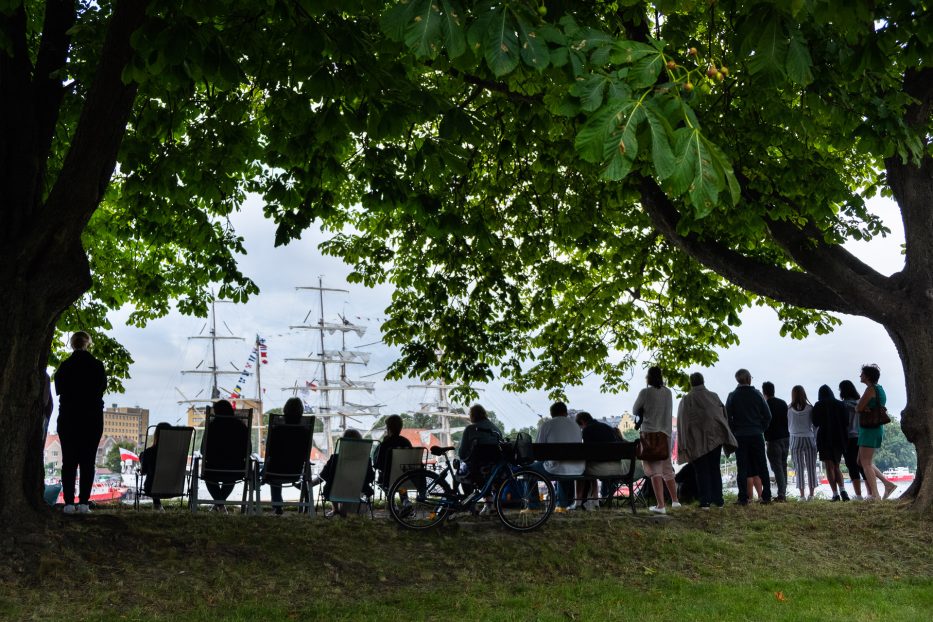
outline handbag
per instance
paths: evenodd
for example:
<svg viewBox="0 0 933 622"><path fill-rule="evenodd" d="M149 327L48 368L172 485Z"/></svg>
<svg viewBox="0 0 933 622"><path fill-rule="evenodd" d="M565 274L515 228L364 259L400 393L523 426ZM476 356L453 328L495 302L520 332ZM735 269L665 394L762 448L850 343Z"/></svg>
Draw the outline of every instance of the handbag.
<svg viewBox="0 0 933 622"><path fill-rule="evenodd" d="M668 440L668 436L662 432L642 432L636 446L636 458L645 461L656 461L668 459L670 455Z"/></svg>
<svg viewBox="0 0 933 622"><path fill-rule="evenodd" d="M887 413L886 407L882 405L878 405L867 410L859 413L859 425L864 428L877 428L892 422Z"/></svg>

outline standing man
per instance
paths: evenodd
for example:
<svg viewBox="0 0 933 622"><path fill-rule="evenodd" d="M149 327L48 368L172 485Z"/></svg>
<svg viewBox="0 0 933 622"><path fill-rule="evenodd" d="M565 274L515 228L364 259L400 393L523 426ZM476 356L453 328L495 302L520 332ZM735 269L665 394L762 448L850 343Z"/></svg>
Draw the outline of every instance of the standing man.
<svg viewBox="0 0 933 622"><path fill-rule="evenodd" d="M547 420L540 426L535 443L582 443L582 431L575 421L568 417L568 409L564 402L559 401L551 404L550 411L551 419ZM570 475L575 476L583 474L585 467L585 461L549 461L536 462L529 466L546 477L550 475ZM558 481L556 486L557 500L556 512L565 512L568 508L568 493L564 481Z"/></svg>
<svg viewBox="0 0 933 622"><path fill-rule="evenodd" d="M701 509L708 510L712 505L720 508L724 506L720 458L724 448L727 455L736 449L737 442L729 427L724 407L718 395L705 387L703 375L697 372L690 375L691 390L680 401L677 420L678 430L678 463L693 465Z"/></svg>
<svg viewBox="0 0 933 622"><path fill-rule="evenodd" d="M787 464L789 447L788 406L784 400L775 397L775 388L771 382L764 382L761 387L771 414L771 421L764 434L768 461L775 476L775 480L778 490L774 501L781 502L786 502Z"/></svg>
<svg viewBox="0 0 933 622"><path fill-rule="evenodd" d="M72 336L70 342L74 352L60 364L54 379L56 392L59 396L59 414L57 426L62 449L62 490L65 514L88 513L90 496L95 476L95 462L97 450L103 431L103 396L108 382L103 364L88 351L92 341L88 333L79 331ZM80 467L80 487L78 505L74 504L75 481Z"/></svg>
<svg viewBox="0 0 933 622"><path fill-rule="evenodd" d="M761 503L771 503L771 490L763 435L771 420L771 414L767 403L761 393L751 385L752 377L747 369L740 369L734 374L739 386L727 397L726 410L730 426L737 442L736 458L737 468L738 505L748 505L747 479L760 476L762 484Z"/></svg>

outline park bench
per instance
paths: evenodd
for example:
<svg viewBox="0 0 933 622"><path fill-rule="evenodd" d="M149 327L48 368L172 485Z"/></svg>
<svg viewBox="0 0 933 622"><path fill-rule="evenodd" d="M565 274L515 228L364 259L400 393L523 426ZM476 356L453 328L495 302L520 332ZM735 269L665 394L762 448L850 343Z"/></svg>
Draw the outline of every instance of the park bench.
<svg viewBox="0 0 933 622"><path fill-rule="evenodd" d="M619 467L617 472L596 475L586 472L580 475L562 475L550 474L551 479L558 482L600 479L608 479L622 482L628 489L628 497L632 512L636 513L634 486L634 478L636 461L635 454L636 442L615 442L613 443L532 443L532 454L535 461L586 461L588 466L593 463L602 463L609 462L618 463ZM617 487L612 486L612 493L605 500L610 503Z"/></svg>

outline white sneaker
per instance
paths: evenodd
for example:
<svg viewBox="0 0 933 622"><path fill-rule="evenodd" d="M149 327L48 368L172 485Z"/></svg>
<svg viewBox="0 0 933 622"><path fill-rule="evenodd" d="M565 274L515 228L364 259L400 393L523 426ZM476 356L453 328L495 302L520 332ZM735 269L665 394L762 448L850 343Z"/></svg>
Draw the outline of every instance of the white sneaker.
<svg viewBox="0 0 933 622"><path fill-rule="evenodd" d="M78 513L85 514L92 513L88 504L78 504L77 509Z"/></svg>
<svg viewBox="0 0 933 622"><path fill-rule="evenodd" d="M666 508L664 507L652 506L649 508L649 512L662 515L666 514Z"/></svg>
<svg viewBox="0 0 933 622"><path fill-rule="evenodd" d="M68 504L63 507L63 513L68 515L75 514L77 511L77 506L73 504Z"/></svg>
<svg viewBox="0 0 933 622"><path fill-rule="evenodd" d="M599 509L600 505L599 501L595 499L587 500L583 505L584 509L590 511L594 511Z"/></svg>
<svg viewBox="0 0 933 622"><path fill-rule="evenodd" d="M578 504L575 500L574 502L567 506L566 509L568 511L574 511L578 509L579 508Z"/></svg>
<svg viewBox="0 0 933 622"><path fill-rule="evenodd" d="M682 504L680 502L676 501L674 502L672 502L671 507L672 509L681 508L682 506Z"/></svg>

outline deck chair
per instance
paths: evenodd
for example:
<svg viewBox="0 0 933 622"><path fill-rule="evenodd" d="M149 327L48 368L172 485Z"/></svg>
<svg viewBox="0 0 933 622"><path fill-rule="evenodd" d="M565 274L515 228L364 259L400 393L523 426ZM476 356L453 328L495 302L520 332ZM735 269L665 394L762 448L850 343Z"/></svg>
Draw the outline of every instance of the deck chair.
<svg viewBox="0 0 933 622"><path fill-rule="evenodd" d="M175 426L163 427L158 430L158 443L153 446L155 426L149 426L145 440L143 455L147 457L146 450L153 449L154 467L149 477L151 481L150 490L145 491L144 473L141 465L135 470L136 486L134 508L139 509L140 497L144 495L161 499L178 497L183 498L187 493L188 459L192 454L194 434L194 428L187 426Z"/></svg>
<svg viewBox="0 0 933 622"><path fill-rule="evenodd" d="M427 449L423 447L415 447L411 448L395 448L390 452L388 485L385 490L387 495L392 486L402 475L411 470L423 467L427 456Z"/></svg>
<svg viewBox="0 0 933 622"><path fill-rule="evenodd" d="M193 453L192 470L189 487L189 507L192 512L196 512L199 505L239 505L244 513L248 510L248 497L251 485L251 439L252 409L236 409L233 417L218 417L212 410L207 413L201 445L201 450ZM203 480L206 484L221 485L243 484L242 497L240 501L205 499L199 498L199 484Z"/></svg>
<svg viewBox="0 0 933 622"><path fill-rule="evenodd" d="M270 500L266 505L277 507L288 505L297 505L300 512L306 512L313 516L314 512L314 504L310 486L311 466L309 459L312 448L315 416L303 416L299 423L287 424L283 414L274 414L270 416L266 440L265 460L260 467L260 458L258 454L252 454L253 464L251 470L253 478L251 489L251 512L258 513L264 504L261 500L261 489L263 484L296 487L300 492L298 501L283 501L280 505Z"/></svg>
<svg viewBox="0 0 933 622"><path fill-rule="evenodd" d="M365 504L369 506L371 516L374 516L372 497L365 497L362 491L364 487L371 462L370 457L372 452L373 440L367 439L339 438L335 447L335 458L336 462L332 478L327 495L320 494L323 509L323 501L346 504L346 510L359 512L361 505Z"/></svg>

